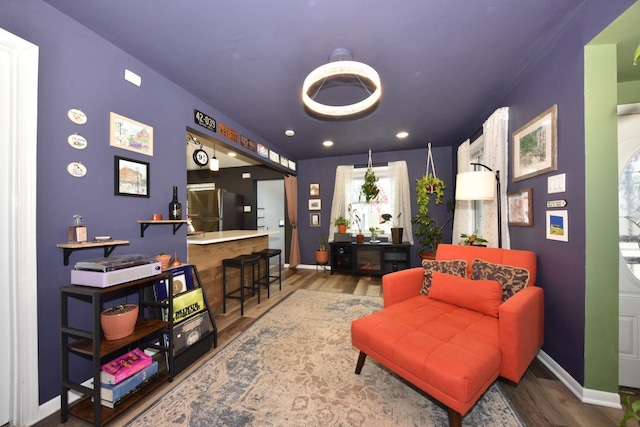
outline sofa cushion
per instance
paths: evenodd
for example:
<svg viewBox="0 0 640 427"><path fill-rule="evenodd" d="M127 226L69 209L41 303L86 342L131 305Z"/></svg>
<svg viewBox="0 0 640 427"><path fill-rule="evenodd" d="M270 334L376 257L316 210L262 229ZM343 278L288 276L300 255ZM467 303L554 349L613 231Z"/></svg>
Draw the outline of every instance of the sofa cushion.
<svg viewBox="0 0 640 427"><path fill-rule="evenodd" d="M498 282L502 285L503 292L502 299L503 303L517 292L527 286L530 276L530 272L526 269L500 264L496 264L485 261L481 259L473 259L472 266L471 280L494 280Z"/></svg>
<svg viewBox="0 0 640 427"><path fill-rule="evenodd" d="M503 290L501 284L494 280L473 280L461 277L445 274L438 272L434 272L433 274L429 297L434 299L461 307L466 308L494 317L498 317L499 307L502 301Z"/></svg>
<svg viewBox="0 0 640 427"><path fill-rule="evenodd" d="M431 285L433 272L435 271L461 277L466 277L467 264L467 260L448 260L444 261L430 260L423 260L422 265L424 269L424 279L422 289L420 290L420 294L425 295L429 295L429 289Z"/></svg>

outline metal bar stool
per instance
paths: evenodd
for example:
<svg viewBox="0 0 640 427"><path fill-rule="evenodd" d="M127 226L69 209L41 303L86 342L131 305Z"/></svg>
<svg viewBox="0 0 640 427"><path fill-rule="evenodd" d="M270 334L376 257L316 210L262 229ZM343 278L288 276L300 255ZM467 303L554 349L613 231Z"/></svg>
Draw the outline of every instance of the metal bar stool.
<svg viewBox="0 0 640 427"><path fill-rule="evenodd" d="M261 251L253 252L253 255L256 255L266 262L266 268L264 276L260 276L260 269L258 272L258 278L256 282L258 285L258 289L260 289L260 285L262 284L266 285L268 298L270 297L270 284L276 281L280 282L279 283L279 289L282 290L281 281L281 270L282 266L281 259L281 249L266 249ZM278 276L270 275L270 259L275 256L278 256Z"/></svg>
<svg viewBox="0 0 640 427"><path fill-rule="evenodd" d="M226 299L231 298L240 299L241 305L241 317L244 313L245 289L251 289L253 295L255 295L255 284L254 265L258 264L258 277L260 277L260 261L261 257L256 255L241 255L234 258L226 259L222 260L223 268L223 313L226 313ZM227 276L226 271L227 267L240 269L240 284L239 288L232 290L227 293L226 288L226 284ZM251 286L245 286L245 266L251 266L252 277ZM258 286L258 303L260 303L260 290ZM233 295L238 292L239 292L239 295Z"/></svg>

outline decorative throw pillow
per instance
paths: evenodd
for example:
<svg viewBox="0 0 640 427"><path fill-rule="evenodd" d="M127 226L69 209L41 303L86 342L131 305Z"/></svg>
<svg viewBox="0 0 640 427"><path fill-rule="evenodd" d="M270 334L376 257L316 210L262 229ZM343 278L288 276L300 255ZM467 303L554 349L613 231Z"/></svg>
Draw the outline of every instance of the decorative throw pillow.
<svg viewBox="0 0 640 427"><path fill-rule="evenodd" d="M422 261L422 265L424 269L424 277L423 286L420 292L423 295L428 295L431 284L433 271L437 271L443 273L462 277L466 277L467 264L467 260L425 260Z"/></svg>
<svg viewBox="0 0 640 427"><path fill-rule="evenodd" d="M503 291L502 301L505 301L517 292L526 287L529 281L530 275L529 271L525 269L506 265L492 263L479 259L474 259L472 266L471 280L496 280L502 285Z"/></svg>
<svg viewBox="0 0 640 427"><path fill-rule="evenodd" d="M466 278L448 275L438 272L434 272L430 289L429 298L444 302L460 307L465 308L494 317L498 317L500 304L502 303L502 287L498 281L492 280L473 280Z"/></svg>

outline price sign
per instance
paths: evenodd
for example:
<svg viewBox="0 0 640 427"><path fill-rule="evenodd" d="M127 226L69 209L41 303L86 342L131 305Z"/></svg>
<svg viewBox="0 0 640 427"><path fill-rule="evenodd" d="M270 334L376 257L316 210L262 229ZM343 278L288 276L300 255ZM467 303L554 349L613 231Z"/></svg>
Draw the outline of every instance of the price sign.
<svg viewBox="0 0 640 427"><path fill-rule="evenodd" d="M219 134L232 141L238 143L238 132L228 127L221 123L219 126Z"/></svg>
<svg viewBox="0 0 640 427"><path fill-rule="evenodd" d="M216 132L216 120L196 109L194 109L194 119L195 123L201 126L214 132Z"/></svg>
<svg viewBox="0 0 640 427"><path fill-rule="evenodd" d="M241 145L253 151L257 151L257 144L252 140L243 135L240 135L240 137Z"/></svg>

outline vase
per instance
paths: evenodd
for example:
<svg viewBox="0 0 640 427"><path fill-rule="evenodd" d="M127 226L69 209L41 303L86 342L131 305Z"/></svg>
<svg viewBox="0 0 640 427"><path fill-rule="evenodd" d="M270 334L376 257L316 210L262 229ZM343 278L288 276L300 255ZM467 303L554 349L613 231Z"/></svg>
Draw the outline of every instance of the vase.
<svg viewBox="0 0 640 427"><path fill-rule="evenodd" d="M359 243L363 243L364 241L365 236L362 234L357 234L356 237L356 242Z"/></svg>
<svg viewBox="0 0 640 427"><path fill-rule="evenodd" d="M392 242L394 244L401 244L403 240L403 228L401 227L393 227L391 228Z"/></svg>
<svg viewBox="0 0 640 427"><path fill-rule="evenodd" d="M134 332L136 323L138 317L139 309L138 305L132 304L126 304L122 312L112 312L112 308L108 308L102 312L100 318L103 331L106 340L116 340L130 335Z"/></svg>
<svg viewBox="0 0 640 427"><path fill-rule="evenodd" d="M171 260L171 255L165 254L161 254L156 256L156 260L160 262L163 270L169 268L169 264Z"/></svg>

